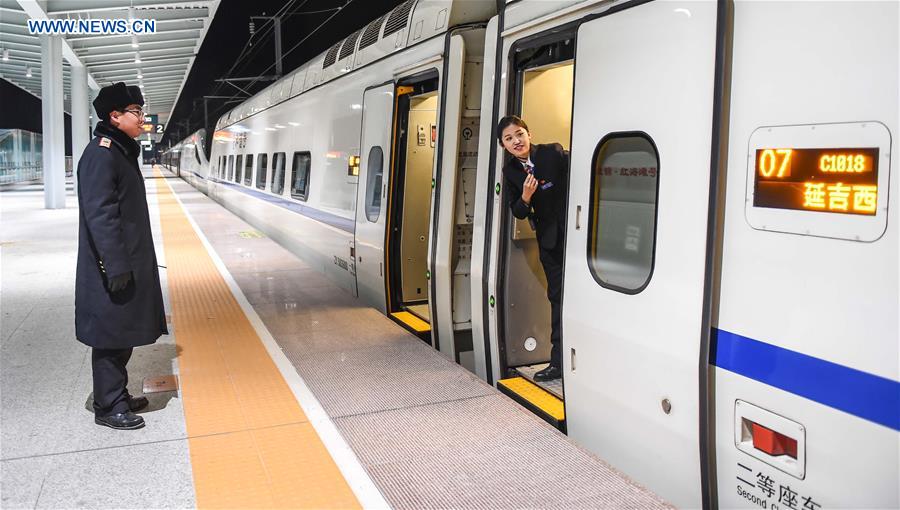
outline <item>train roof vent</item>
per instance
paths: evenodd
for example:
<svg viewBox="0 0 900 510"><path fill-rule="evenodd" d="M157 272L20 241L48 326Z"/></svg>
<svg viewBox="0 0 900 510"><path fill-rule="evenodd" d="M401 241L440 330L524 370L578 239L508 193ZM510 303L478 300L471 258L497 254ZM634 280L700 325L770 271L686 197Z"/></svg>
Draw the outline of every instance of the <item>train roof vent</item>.
<svg viewBox="0 0 900 510"><path fill-rule="evenodd" d="M390 13L385 26L383 36L386 37L405 28L407 26L409 15L415 0L407 0L407 1L393 9Z"/></svg>
<svg viewBox="0 0 900 510"><path fill-rule="evenodd" d="M324 59L323 65L323 69L328 67L332 65L336 62L338 51L341 46L341 42L338 42L331 47L327 52Z"/></svg>
<svg viewBox="0 0 900 510"><path fill-rule="evenodd" d="M365 28L360 41L359 48L360 50L376 43L379 39L382 25L387 15L386 13L377 19L369 23Z"/></svg>
<svg viewBox="0 0 900 510"><path fill-rule="evenodd" d="M347 57L353 54L355 50L356 43L360 36L362 29L360 29L349 35L344 41L341 47L339 56L339 60L342 60Z"/></svg>

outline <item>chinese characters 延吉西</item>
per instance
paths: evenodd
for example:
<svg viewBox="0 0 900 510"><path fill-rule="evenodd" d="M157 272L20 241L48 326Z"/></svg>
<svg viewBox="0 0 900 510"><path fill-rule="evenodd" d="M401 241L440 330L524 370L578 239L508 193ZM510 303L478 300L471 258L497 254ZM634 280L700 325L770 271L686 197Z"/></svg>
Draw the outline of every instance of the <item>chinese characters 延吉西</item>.
<svg viewBox="0 0 900 510"><path fill-rule="evenodd" d="M839 182L831 184L823 183L805 182L803 207L813 209L854 212L869 214L874 214L876 210L877 196L877 185L850 185Z"/></svg>

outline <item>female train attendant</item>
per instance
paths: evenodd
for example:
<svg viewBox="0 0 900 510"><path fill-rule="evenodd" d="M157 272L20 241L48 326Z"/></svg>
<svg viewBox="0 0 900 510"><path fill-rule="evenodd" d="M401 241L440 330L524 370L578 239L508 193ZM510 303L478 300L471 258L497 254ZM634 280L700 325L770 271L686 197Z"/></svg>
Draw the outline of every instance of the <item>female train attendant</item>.
<svg viewBox="0 0 900 510"><path fill-rule="evenodd" d="M503 168L507 203L515 217L522 219L528 218L536 232L541 262L548 282L547 295L551 305L551 358L549 366L535 374L535 380L544 381L561 378L561 295L565 224L565 209L568 157L559 143L532 145L530 132L525 122L517 116L507 116L500 120L497 130L499 143L510 155Z"/></svg>

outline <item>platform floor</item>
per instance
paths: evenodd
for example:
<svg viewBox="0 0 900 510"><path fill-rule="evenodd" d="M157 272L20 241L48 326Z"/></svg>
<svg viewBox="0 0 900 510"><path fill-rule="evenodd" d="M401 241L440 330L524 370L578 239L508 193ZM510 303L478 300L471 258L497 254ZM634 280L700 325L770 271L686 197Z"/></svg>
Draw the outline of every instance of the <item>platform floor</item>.
<svg viewBox="0 0 900 510"><path fill-rule="evenodd" d="M149 426L137 431L115 431L94 425L88 408L90 391L89 350L74 340L73 295L77 211L70 196L69 209L44 211L39 190L0 194L2 287L2 389L0 469L3 508L91 507L96 508L268 507L349 508L354 506L408 508L658 508L666 505L537 418L376 311L365 306L267 237L182 181L158 172L146 182L164 287L173 332L153 346L137 349L129 367L132 393L139 394L142 378L179 372L182 386L177 393L151 394L151 408L143 414Z"/></svg>

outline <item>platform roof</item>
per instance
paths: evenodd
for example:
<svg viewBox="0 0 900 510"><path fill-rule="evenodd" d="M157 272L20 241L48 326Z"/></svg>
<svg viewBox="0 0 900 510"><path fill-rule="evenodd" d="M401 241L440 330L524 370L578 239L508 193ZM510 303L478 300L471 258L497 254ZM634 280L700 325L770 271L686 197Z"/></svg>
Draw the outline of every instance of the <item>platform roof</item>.
<svg viewBox="0 0 900 510"><path fill-rule="evenodd" d="M160 121L167 122L221 0L0 0L0 76L37 96L41 97L41 50L40 37L29 33L27 19L156 19L156 33L133 35L94 35L72 34L63 37L65 110L69 111L71 65L83 65L87 68L89 86L94 89L119 81L141 85L148 104L147 112L160 114Z"/></svg>

